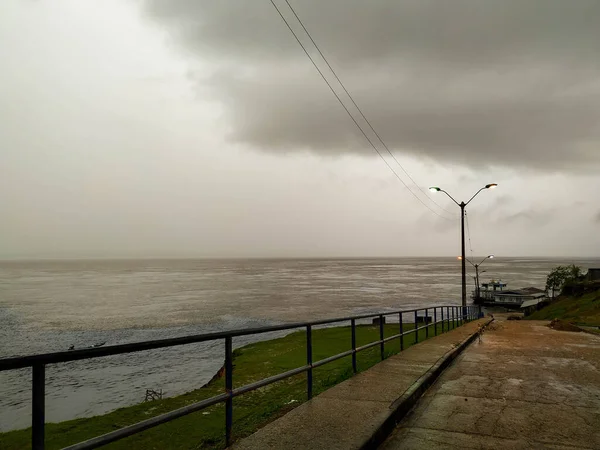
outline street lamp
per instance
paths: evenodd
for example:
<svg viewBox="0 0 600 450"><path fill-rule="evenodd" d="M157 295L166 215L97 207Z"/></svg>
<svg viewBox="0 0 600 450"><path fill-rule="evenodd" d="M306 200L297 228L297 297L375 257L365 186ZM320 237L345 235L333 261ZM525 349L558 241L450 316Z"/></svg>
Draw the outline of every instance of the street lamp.
<svg viewBox="0 0 600 450"><path fill-rule="evenodd" d="M465 203L464 201L459 203L444 190L438 187L430 187L429 190L433 192L443 192L455 203L461 208L461 238L462 246L461 244L462 256L461 255L462 262L462 297L463 315L465 314L466 308L466 264L465 249L464 212L466 206L484 189L492 189L497 187L497 183L490 183L480 189Z"/></svg>
<svg viewBox="0 0 600 450"><path fill-rule="evenodd" d="M478 276L473 276L475 286L478 287L479 285L478 279L479 273L485 273L488 271L484 270L476 274ZM479 291L480 290L476 289L476 295L478 298L479 294Z"/></svg>
<svg viewBox="0 0 600 450"><path fill-rule="evenodd" d="M481 260L480 264L475 264L469 260L467 259L468 262L474 267L476 271L476 275L475 279L476 283L476 300L479 300L480 295L479 272L479 268L482 263L488 259L493 259L494 255L492 254L487 256ZM482 271L483 274L486 271Z"/></svg>

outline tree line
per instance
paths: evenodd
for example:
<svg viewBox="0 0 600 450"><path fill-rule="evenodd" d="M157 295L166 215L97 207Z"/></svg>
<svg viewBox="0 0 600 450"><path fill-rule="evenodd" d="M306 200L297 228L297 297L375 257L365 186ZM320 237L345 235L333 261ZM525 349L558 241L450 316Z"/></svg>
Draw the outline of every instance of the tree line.
<svg viewBox="0 0 600 450"><path fill-rule="evenodd" d="M566 287L583 281L585 276L582 272L582 268L573 264L571 265L555 267L549 274L546 281L546 291L551 293L551 298L554 299L556 293L562 293Z"/></svg>

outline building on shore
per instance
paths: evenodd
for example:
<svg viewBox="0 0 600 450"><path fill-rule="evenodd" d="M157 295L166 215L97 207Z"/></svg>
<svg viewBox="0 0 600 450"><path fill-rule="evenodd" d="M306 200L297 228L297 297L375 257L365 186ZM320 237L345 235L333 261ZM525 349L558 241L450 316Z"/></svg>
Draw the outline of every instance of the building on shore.
<svg viewBox="0 0 600 450"><path fill-rule="evenodd" d="M473 298L475 303L490 306L498 306L519 309L524 302L534 300L538 303L545 300L547 296L544 290L533 287L528 287L520 289L510 290L505 289L507 284L499 280L493 280L488 283L482 283L478 290L473 292Z"/></svg>
<svg viewBox="0 0 600 450"><path fill-rule="evenodd" d="M524 313L525 316L527 316L547 305L549 302L549 298L539 298L535 299L525 300L520 307L520 311Z"/></svg>
<svg viewBox="0 0 600 450"><path fill-rule="evenodd" d="M600 281L600 268L589 268L585 277L585 281L591 282L594 281Z"/></svg>

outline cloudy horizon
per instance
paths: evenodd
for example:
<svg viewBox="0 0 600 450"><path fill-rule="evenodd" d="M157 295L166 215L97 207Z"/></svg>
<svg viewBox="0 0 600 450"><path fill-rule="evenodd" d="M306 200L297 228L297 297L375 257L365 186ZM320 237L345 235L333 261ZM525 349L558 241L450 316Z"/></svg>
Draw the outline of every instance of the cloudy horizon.
<svg viewBox="0 0 600 450"><path fill-rule="evenodd" d="M542 257L595 257L600 251L600 205L594 196L600 191L600 43L600 2L525 1L419 0L361 2L300 0L290 2L343 82L402 167L383 148L369 129L364 129L411 192L380 159L328 89L269 1L249 2L161 0L31 2L4 2L0 19L0 52L4 71L0 91L0 209L0 258L453 256L459 253L459 208L445 196L427 192L427 186L440 185L458 200L466 200L486 183L499 183L498 189L483 192L467 207L471 246L475 254ZM276 3L331 82L335 82L283 0Z"/></svg>

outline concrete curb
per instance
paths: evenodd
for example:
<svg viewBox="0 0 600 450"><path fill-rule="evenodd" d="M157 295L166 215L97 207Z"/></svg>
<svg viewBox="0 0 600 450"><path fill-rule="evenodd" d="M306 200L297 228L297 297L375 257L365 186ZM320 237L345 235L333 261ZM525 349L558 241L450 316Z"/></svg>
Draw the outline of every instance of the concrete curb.
<svg viewBox="0 0 600 450"><path fill-rule="evenodd" d="M472 342L476 339L478 332L474 332L457 347L447 353L412 385L404 394L390 405L390 412L388 416L378 427L371 437L360 446L360 450L375 449L383 443L395 428L400 421L412 408L426 391L437 379L456 357ZM495 320L492 318L482 326L486 327Z"/></svg>

